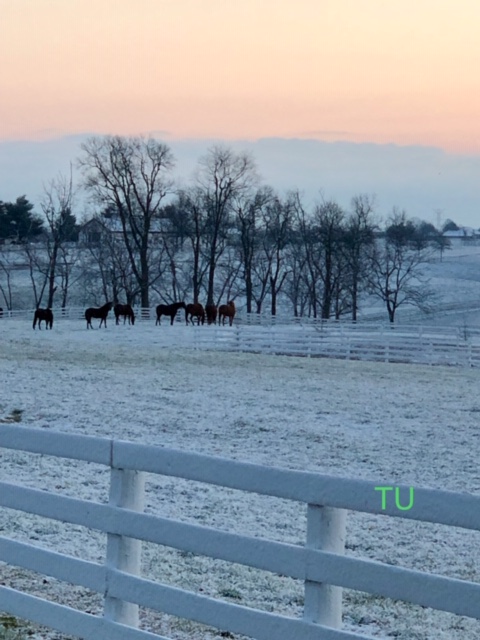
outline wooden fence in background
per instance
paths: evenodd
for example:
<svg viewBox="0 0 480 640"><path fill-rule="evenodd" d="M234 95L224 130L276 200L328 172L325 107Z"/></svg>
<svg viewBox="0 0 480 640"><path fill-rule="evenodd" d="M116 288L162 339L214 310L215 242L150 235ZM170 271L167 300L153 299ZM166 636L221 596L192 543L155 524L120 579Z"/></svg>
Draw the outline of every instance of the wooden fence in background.
<svg viewBox="0 0 480 640"><path fill-rule="evenodd" d="M307 318L278 319L251 314L237 317L233 326L188 326L190 333L169 331L169 319L164 317L162 327L155 327L155 313L153 309L142 309L143 317L137 309L137 315L144 326L148 321L157 338L161 339L163 344L172 346L315 357L329 357L341 359L474 367L480 366L480 328L463 326L451 327L359 322L355 323ZM55 320L54 326L63 319L84 321L84 308L68 308L64 309L53 309ZM11 312L7 310L3 317L32 320L34 311ZM177 315L175 330L185 326L184 315L181 310ZM109 328L116 323L111 313L108 320Z"/></svg>

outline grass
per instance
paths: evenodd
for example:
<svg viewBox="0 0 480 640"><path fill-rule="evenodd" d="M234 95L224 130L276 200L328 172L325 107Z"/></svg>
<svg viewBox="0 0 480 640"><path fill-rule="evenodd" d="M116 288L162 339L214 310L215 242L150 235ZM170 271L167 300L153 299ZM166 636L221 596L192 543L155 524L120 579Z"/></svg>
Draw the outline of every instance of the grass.
<svg viewBox="0 0 480 640"><path fill-rule="evenodd" d="M0 418L0 423L9 424L14 423L18 423L22 421L23 411L25 410L21 409L15 408L6 417L2 418Z"/></svg>
<svg viewBox="0 0 480 640"><path fill-rule="evenodd" d="M20 621L13 616L6 614L0 614L0 640L23 640L26 638L25 633L25 628L20 622Z"/></svg>

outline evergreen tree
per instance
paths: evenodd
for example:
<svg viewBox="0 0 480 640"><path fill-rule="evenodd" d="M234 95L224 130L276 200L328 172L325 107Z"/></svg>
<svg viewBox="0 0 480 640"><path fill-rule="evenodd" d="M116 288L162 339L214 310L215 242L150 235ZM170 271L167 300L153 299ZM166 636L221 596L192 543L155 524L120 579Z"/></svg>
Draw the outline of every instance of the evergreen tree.
<svg viewBox="0 0 480 640"><path fill-rule="evenodd" d="M37 236L44 230L43 225L43 220L33 212L34 205L28 201L25 195L18 197L14 203L0 202L0 239L10 239L19 242L24 242Z"/></svg>

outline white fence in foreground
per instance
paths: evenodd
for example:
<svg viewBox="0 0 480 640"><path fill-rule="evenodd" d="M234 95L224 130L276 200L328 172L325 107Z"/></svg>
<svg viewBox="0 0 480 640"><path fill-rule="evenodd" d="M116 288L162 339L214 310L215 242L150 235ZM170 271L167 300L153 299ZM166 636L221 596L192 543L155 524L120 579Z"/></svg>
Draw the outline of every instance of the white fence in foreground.
<svg viewBox="0 0 480 640"><path fill-rule="evenodd" d="M95 616L6 587L0 586L0 610L51 627L67 634L93 640L162 640L162 636L138 629L138 605L262 640L293 638L297 640L339 640L360 639L368 636L341 630L341 588L345 587L480 619L480 584L430 574L343 555L347 509L480 530L480 497L441 491L415 488L413 508L403 511L388 503L383 511L376 483L254 465L214 457L119 441L3 425L0 431L0 447L99 463L111 468L110 500L108 504L95 503L2 482L0 486L0 506L19 510L101 531L108 535L105 564L98 564L0 537L0 561L48 575L104 594L104 616ZM240 535L143 513L144 472L167 475L301 502L307 504L307 536L305 546L300 546ZM140 546L142 540L257 568L301 580L305 583L305 603L303 618L291 618L237 605L140 578Z"/></svg>

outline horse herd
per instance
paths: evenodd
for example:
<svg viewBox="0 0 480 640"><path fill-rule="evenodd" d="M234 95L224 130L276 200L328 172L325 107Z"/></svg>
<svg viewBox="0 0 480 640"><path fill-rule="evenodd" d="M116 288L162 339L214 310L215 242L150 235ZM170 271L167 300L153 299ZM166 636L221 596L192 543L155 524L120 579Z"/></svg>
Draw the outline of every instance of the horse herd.
<svg viewBox="0 0 480 640"><path fill-rule="evenodd" d="M187 325L197 319L197 325L204 324L206 319L209 325L218 323L224 325L227 318L230 326L232 326L236 311L234 301L230 300L227 304L218 306L211 304L204 307L199 303L186 304L182 301L167 305L160 304L156 308L156 325L160 325L162 314L170 318L170 324L173 325L177 312L181 309L185 309L185 320ZM125 305L108 302L100 308L88 308L85 312L85 319L87 323L87 329L92 328L92 319L100 319L99 329L102 325L107 326L106 322L109 311L113 309L117 326L121 317L124 317L124 325L128 318L129 324L135 325L135 314L130 304ZM53 329L53 313L51 309L37 308L34 315L33 329L38 325L41 330L41 322L45 321L46 329Z"/></svg>

